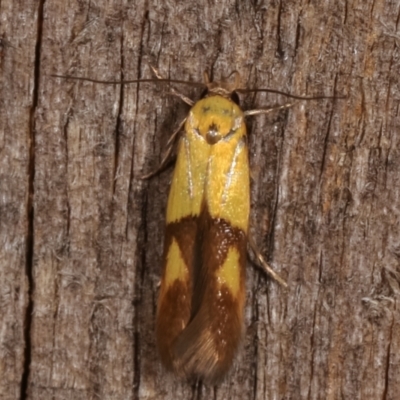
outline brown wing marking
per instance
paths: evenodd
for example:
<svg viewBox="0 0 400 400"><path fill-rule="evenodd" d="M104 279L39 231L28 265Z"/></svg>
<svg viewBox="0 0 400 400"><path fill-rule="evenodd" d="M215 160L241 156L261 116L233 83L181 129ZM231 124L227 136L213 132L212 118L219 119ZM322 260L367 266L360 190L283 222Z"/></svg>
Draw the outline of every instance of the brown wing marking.
<svg viewBox="0 0 400 400"><path fill-rule="evenodd" d="M174 369L180 375L190 379L201 379L209 383L216 383L222 378L231 366L242 336L243 328L243 312L245 297L246 236L242 230L231 226L228 221L221 219L213 219L204 205L199 218L199 229L196 243L200 244L193 248L193 294L191 308L190 320L187 326L177 338L173 344ZM234 294L218 277L218 272L232 250L236 251L238 255L239 290Z"/></svg>
<svg viewBox="0 0 400 400"><path fill-rule="evenodd" d="M161 360L167 369L174 370L172 348L172 344L186 326L189 320L191 311L192 286L191 281L194 246L196 238L198 217L189 216L182 219L178 222L167 224L164 247L162 282L160 290L157 313L156 324L156 338ZM185 279L177 279L167 284L167 266L169 253L173 243L177 243L184 263L188 272Z"/></svg>

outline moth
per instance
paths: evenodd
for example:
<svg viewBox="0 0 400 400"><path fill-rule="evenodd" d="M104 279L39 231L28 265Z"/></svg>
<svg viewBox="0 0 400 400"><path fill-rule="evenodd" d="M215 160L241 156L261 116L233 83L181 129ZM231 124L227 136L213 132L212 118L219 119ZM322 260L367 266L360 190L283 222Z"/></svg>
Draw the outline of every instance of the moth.
<svg viewBox="0 0 400 400"><path fill-rule="evenodd" d="M274 279L284 286L285 282L270 268L249 237L250 189L250 174L245 117L268 113L275 110L291 107L294 102L272 109L243 111L239 105L238 92L264 91L287 95L295 99L308 100L337 97L320 96L314 97L295 96L271 89L240 89L240 74L233 72L234 80L224 79L219 82L211 82L206 73L204 84L165 79L153 68L159 82L191 84L206 87L201 99L195 103L180 93L173 92L191 106L189 113L172 136L172 140L183 130L178 142L177 157L168 199L162 273L156 320L156 338L161 360L165 367L184 379L195 381L200 380L210 384L218 383L226 374L232 365L243 335L244 328L245 276L247 249L248 243L257 256L260 264ZM154 82L154 78L121 82L99 81L93 79L54 75L52 76L101 83L121 84L143 82ZM164 165L170 150L161 164Z"/></svg>
<svg viewBox="0 0 400 400"><path fill-rule="evenodd" d="M178 144L177 157L168 199L161 285L156 320L156 331L157 343L162 362L167 368L182 377L193 381L200 380L212 384L218 383L230 369L242 338L244 329L245 276L250 206L250 176L245 116L269 113L272 109L244 111L240 108L238 94L240 83L240 75L234 71L235 80L231 82L227 79L217 82L211 82L205 73L205 91L202 98L196 104L181 96L192 107L184 121L183 131ZM268 265L251 241L250 244L263 267L282 285L287 285ZM289 103L277 108L289 108L294 103Z"/></svg>
<svg viewBox="0 0 400 400"><path fill-rule="evenodd" d="M233 92L227 83L222 82L214 84L207 83L207 93L204 98L195 103L189 112L178 147L177 157L167 205L163 268L156 321L156 334L158 347L163 364L169 369L186 378L215 382L219 381L230 367L242 336L245 295L245 277L247 238L250 207L250 181L246 129L243 112L233 99Z"/></svg>

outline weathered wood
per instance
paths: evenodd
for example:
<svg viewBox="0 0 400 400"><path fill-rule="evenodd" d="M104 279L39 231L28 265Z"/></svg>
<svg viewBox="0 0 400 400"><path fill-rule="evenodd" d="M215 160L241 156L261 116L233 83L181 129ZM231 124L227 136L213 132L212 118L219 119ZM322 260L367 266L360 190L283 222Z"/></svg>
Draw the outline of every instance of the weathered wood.
<svg viewBox="0 0 400 400"><path fill-rule="evenodd" d="M399 2L262 2L222 2L118 1L4 1L0 2L1 76L0 99L0 340L0 397L6 399L183 399L396 399L400 390L399 278L400 172L399 66ZM161 159L168 137L188 110L161 85L104 85L52 78L52 72L104 79L132 79L151 76L149 63L171 78L199 81L205 68L218 78L236 69L243 75L243 87L268 87L305 95L347 94L347 99L300 102L288 111L249 118L252 189L251 232L259 246L290 285L287 292L249 265L245 340L231 373L218 388L193 387L162 371L155 348L154 325L162 249L165 207L171 170L144 181L139 177L155 168ZM244 109L283 104L283 96L261 94L242 96ZM178 87L192 99L200 94L194 88Z"/></svg>
<svg viewBox="0 0 400 400"><path fill-rule="evenodd" d="M33 137L32 118L37 99L35 80L35 60L36 56L38 1L6 1L0 2L0 398L6 400L19 398L21 390L27 383L27 365L29 361L28 331L23 329L25 324L29 325L31 309L29 306L30 276L32 253L32 212L30 193L33 182L33 156L30 152Z"/></svg>

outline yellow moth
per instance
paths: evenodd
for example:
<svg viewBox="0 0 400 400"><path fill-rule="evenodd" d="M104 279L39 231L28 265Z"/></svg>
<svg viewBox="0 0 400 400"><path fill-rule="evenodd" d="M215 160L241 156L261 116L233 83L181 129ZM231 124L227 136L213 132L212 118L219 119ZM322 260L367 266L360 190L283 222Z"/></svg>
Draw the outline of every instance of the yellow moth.
<svg viewBox="0 0 400 400"><path fill-rule="evenodd" d="M245 275L250 205L250 178L245 117L272 111L264 110L242 111L238 104L237 90L239 85L239 74L235 73L235 81L210 82L205 74L206 91L202 99L193 104L184 122L184 128L179 140L176 165L174 171L167 206L162 278L158 304L156 327L157 344L163 364L178 375L190 380L202 380L209 383L218 383L231 367L242 337L245 299ZM285 282L268 267L260 254L256 252L262 264L275 279L285 286ZM182 96L184 101L192 103Z"/></svg>
<svg viewBox="0 0 400 400"><path fill-rule="evenodd" d="M283 94L296 99L318 99L330 97L303 97L290 95L270 89L240 90L239 74L235 73L234 81L211 82L205 73L205 84L164 79L154 70L159 81L205 86L206 90L202 99L195 103L181 94L176 94L192 106L187 116L175 133L174 138L184 128L178 143L177 159L173 175L167 206L162 278L157 310L156 327L157 343L162 362L170 370L187 380L202 380L209 383L218 383L231 367L242 337L245 299L245 274L247 247L249 242L261 264L271 276L285 287L285 282L271 269L249 239L248 232L250 205L250 177L245 116L265 114L273 110L290 107L293 102L274 109L244 111L239 107L237 92L265 91ZM143 82L154 82L154 78L121 82L100 81L92 79L53 75L59 77L102 83L121 84Z"/></svg>

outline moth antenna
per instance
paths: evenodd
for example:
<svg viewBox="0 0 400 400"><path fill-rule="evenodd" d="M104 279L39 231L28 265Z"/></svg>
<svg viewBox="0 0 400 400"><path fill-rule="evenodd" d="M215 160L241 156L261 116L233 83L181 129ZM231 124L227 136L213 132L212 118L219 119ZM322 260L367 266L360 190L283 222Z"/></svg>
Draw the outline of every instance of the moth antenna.
<svg viewBox="0 0 400 400"><path fill-rule="evenodd" d="M204 84L197 82L180 80L160 78L154 79L155 78L149 79L140 79L120 81L106 80L99 80L91 78L82 77L70 75L49 74L49 76L57 78L91 82L93 83L106 84L112 84L116 85L117 84L123 85L135 83L152 83L156 82L167 83L171 83L182 84L191 86L204 87Z"/></svg>
<svg viewBox="0 0 400 400"><path fill-rule="evenodd" d="M172 88L171 90L171 94L177 97L178 97L184 102L190 106L193 106L194 102L192 100L181 93ZM164 79L157 69L151 65L150 66L150 67L157 78L157 80L162 80Z"/></svg>
<svg viewBox="0 0 400 400"><path fill-rule="evenodd" d="M299 100L312 100L331 99L343 99L348 97L346 96L303 96L295 95L277 90L271 89L249 89L237 88L235 92L244 93L265 92L283 95L287 97Z"/></svg>

